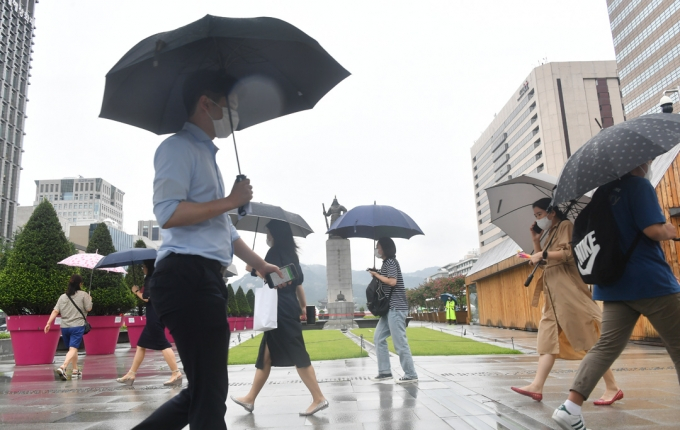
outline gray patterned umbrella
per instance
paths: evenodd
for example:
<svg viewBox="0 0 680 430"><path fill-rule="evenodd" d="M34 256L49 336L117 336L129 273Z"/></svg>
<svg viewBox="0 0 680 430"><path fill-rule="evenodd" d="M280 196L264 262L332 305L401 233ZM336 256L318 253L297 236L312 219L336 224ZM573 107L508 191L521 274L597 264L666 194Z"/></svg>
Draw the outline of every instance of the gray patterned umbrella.
<svg viewBox="0 0 680 430"><path fill-rule="evenodd" d="M558 179L557 187L554 193L553 204L558 204L573 200L598 187L623 176L641 164L670 150L680 142L680 115L662 113L641 116L605 129L585 143L566 163Z"/></svg>

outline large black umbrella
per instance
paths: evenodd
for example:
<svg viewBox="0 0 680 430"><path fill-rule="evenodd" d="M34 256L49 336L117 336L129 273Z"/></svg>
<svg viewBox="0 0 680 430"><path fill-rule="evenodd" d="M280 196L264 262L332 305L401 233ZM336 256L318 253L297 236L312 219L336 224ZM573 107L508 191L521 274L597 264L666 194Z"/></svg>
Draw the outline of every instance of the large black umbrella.
<svg viewBox="0 0 680 430"><path fill-rule="evenodd" d="M316 41L294 26L278 19L265 17L255 18L227 18L207 15L197 21L172 31L157 34L144 39L127 52L106 75L106 84L100 116L142 128L157 134L178 132L188 118L182 100L182 87L187 76L198 70L221 70L238 80L235 91L239 98L238 108L239 118L238 130L281 116L312 108L332 88L350 74L324 50Z"/></svg>
<svg viewBox="0 0 680 430"><path fill-rule="evenodd" d="M267 223L272 220L278 220L286 222L290 225L293 236L305 237L314 231L300 215L286 211L280 207L268 204L251 202L251 208L252 212L245 216L239 218L236 208L228 212L234 226L239 230L263 233L267 232L266 227ZM253 249L255 243L253 241Z"/></svg>
<svg viewBox="0 0 680 430"><path fill-rule="evenodd" d="M623 176L641 164L670 150L680 142L680 115L663 113L641 116L605 129L585 143L566 163L558 179L557 187L554 193L553 204L559 204L578 198L589 191Z"/></svg>
<svg viewBox="0 0 680 430"><path fill-rule="evenodd" d="M108 255L103 258L96 264L94 268L97 269L127 266L144 263L142 262L146 260L156 259L157 251L151 248L133 248L131 249L115 252Z"/></svg>

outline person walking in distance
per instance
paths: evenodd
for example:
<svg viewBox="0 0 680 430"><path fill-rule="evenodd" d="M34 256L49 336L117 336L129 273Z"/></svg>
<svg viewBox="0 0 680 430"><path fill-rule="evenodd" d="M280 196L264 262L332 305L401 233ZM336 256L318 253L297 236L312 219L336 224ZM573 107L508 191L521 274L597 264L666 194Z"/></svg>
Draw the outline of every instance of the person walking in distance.
<svg viewBox="0 0 680 430"><path fill-rule="evenodd" d="M54 308L44 329L44 333L48 333L51 325L57 316L61 314L61 325L62 339L68 350L63 364L55 370L60 379L67 380L67 376L68 366L71 365L72 371L71 375L77 377L81 375L81 371L78 368L78 349L80 345L84 334L85 327L85 320L84 315L92 310L92 300L89 294L81 290L84 281L80 275L75 274L71 276L66 293L61 295Z"/></svg>
<svg viewBox="0 0 680 430"><path fill-rule="evenodd" d="M621 278L611 284L597 284L593 286L593 299L603 301L602 334L598 341L583 359L576 374L567 400L555 410L552 417L562 429L586 429L581 409L583 402L588 399L597 382L626 347L640 315L646 316L663 341L673 362L680 382L680 285L664 256L659 242L677 238L677 228L667 221L660 207L655 189L648 179L651 175L651 160L635 168L621 179L603 186L618 230L620 247L624 253L636 242Z"/></svg>
<svg viewBox="0 0 680 430"><path fill-rule="evenodd" d="M418 377L416 372L406 334L406 320L408 309L402 273L396 257L396 245L391 238L383 237L378 240L375 252L376 257L383 260L380 271L369 271L370 274L386 287L387 292L390 296L390 304L388 314L381 317L375 330L374 339L378 361L378 375L370 379L374 381L384 381L393 379L387 342L387 338L391 336L396 351L399 357L404 376L397 380L398 384L418 383Z"/></svg>
<svg viewBox="0 0 680 430"><path fill-rule="evenodd" d="M227 212L247 204L254 196L248 179L235 182L226 198L222 176L216 162L217 147L212 139L228 137L238 125L238 98L230 92L236 82L221 71L196 71L187 78L181 90L188 117L183 129L163 142L157 150L154 159L155 170L153 200L155 216L161 229L163 243L159 248L154 272L149 284L154 309L173 336L189 385L134 428L139 429L183 429L188 423L192 430L215 430L226 429L225 417L228 388L227 362L229 338L226 307L227 289L222 277L234 254L264 275L273 272L283 276L277 267L267 263L250 249L240 237L231 223Z"/></svg>
<svg viewBox="0 0 680 430"><path fill-rule="evenodd" d="M133 385L137 371L144 359L147 349L161 351L166 362L172 373L171 379L162 384L166 386L178 387L182 386L182 375L176 363L174 352L165 335L165 327L160 320L150 300L149 288L148 287L149 281L154 271L155 260L145 260L142 265L142 269L145 274L143 291L137 286L131 287L132 291L135 295L146 303L146 324L138 341L137 346L131 367L127 373L122 377L116 379L116 381L130 386Z"/></svg>
<svg viewBox="0 0 680 430"><path fill-rule="evenodd" d="M289 284L283 284L278 288L277 321L277 329L264 332L256 364L257 369L251 389L246 396L238 398L231 396L232 400L251 413L254 409L254 402L267 380L272 366L284 367L295 366L300 377L312 396L312 402L307 409L299 413L300 416L310 416L328 407L329 403L321 392L315 373L305 346L299 315L306 313L306 300L302 283L304 279L297 253L297 248L289 223L273 219L267 225L267 244L271 247L264 260L281 267L291 264L295 265L298 277ZM247 270L252 272L252 268L247 266Z"/></svg>

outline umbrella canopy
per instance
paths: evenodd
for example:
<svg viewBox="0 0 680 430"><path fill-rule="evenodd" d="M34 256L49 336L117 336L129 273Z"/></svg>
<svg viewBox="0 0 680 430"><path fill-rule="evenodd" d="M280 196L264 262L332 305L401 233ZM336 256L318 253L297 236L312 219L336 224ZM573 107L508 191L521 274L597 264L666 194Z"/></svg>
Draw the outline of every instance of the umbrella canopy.
<svg viewBox="0 0 680 430"><path fill-rule="evenodd" d="M98 269L101 268L107 268L133 265L140 264L145 260L156 260L157 250L150 248L134 248L126 250L115 252L108 255L98 261L94 268Z"/></svg>
<svg viewBox="0 0 680 430"><path fill-rule="evenodd" d="M490 221L499 228L520 246L521 250L531 253L533 249L533 244L529 230L530 227L535 220L532 204L541 198L552 198L552 193L557 181L555 177L541 173L532 173L516 177L486 189L490 210ZM590 201L590 197L582 196L578 201L578 206L582 208ZM568 211L567 216L573 220L576 211Z"/></svg>
<svg viewBox="0 0 680 430"><path fill-rule="evenodd" d="M228 213L234 226L239 230L263 233L267 233L266 226L270 220L278 220L286 222L290 225L293 235L299 237L305 237L314 231L311 228L307 223L300 215L286 211L280 207L268 204L251 202L252 213L248 214L239 220L237 209L231 210Z"/></svg>
<svg viewBox="0 0 680 430"><path fill-rule="evenodd" d="M454 296L452 294L448 293L444 293L440 295L440 300L444 302L448 301L449 298L456 302L456 300Z"/></svg>
<svg viewBox="0 0 680 430"><path fill-rule="evenodd" d="M566 163L559 177L557 187L554 194L553 205L576 199L589 191L623 176L641 164L668 151L680 142L680 115L663 113L641 116L605 129L585 143Z"/></svg>
<svg viewBox="0 0 680 430"><path fill-rule="evenodd" d="M78 267L90 269L95 269L96 264L105 257L103 255L87 253L73 255L57 263L61 264L74 267ZM100 268L101 270L105 270L111 272L126 274L127 272L122 268Z"/></svg>
<svg viewBox="0 0 680 430"><path fill-rule="evenodd" d="M370 205L358 206L350 210L338 218L330 227L327 233L345 238L354 237L367 238L377 240L382 237L401 238L408 239L415 235L424 235L423 231L419 227L412 218L403 212L389 205Z"/></svg>
<svg viewBox="0 0 680 430"><path fill-rule="evenodd" d="M148 37L129 50L107 74L104 96L100 117L114 120L145 129L157 134L178 132L188 118L182 99L182 89L185 78L197 70L223 70L230 76L238 80L234 91L239 97L238 109L239 119L238 130L275 118L314 107L325 94L350 74L313 39L297 28L281 20L266 17L254 18L227 18L208 15L181 28Z"/></svg>

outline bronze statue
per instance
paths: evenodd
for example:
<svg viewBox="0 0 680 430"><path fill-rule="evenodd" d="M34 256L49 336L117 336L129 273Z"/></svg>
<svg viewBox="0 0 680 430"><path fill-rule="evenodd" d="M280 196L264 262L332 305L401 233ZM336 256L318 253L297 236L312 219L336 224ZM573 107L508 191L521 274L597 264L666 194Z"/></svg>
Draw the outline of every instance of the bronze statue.
<svg viewBox="0 0 680 430"><path fill-rule="evenodd" d="M345 297L342 293L341 290L340 292L337 296L336 301L339 302L343 302L345 301Z"/></svg>
<svg viewBox="0 0 680 430"><path fill-rule="evenodd" d="M332 226L338 218L342 215L347 212L346 208L338 203L337 198L338 197L334 197L334 199L328 211L325 210L325 205L323 205L324 211L323 213L325 217L330 217L330 225ZM326 220L327 226L329 229L328 220Z"/></svg>

